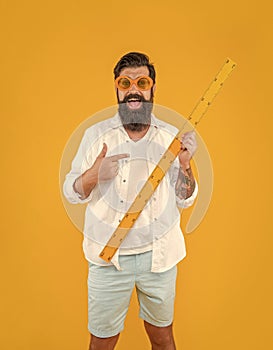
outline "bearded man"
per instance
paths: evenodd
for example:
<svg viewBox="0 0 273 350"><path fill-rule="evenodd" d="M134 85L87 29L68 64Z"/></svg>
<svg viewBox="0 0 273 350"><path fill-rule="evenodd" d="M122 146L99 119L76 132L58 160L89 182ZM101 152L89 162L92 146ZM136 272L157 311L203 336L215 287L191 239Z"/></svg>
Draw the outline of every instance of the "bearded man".
<svg viewBox="0 0 273 350"><path fill-rule="evenodd" d="M90 350L113 350L124 327L124 322L128 309L132 292L135 287L139 303L139 315L143 320L153 350L175 350L175 344L172 330L176 281L177 263L185 257L185 245L180 226L180 213L178 207L184 208L192 205L197 194L197 185L191 169L191 159L197 147L194 132L184 133L181 140L181 151L148 202L111 261L107 263L99 257L101 251L176 134L177 128L159 119L152 113L156 79L155 69L146 55L136 52L130 52L122 57L114 68L115 86L118 103L118 111L113 117L87 128L64 184L64 194L71 203L88 203L85 216L83 250L89 265L88 284L88 328L91 334Z"/></svg>

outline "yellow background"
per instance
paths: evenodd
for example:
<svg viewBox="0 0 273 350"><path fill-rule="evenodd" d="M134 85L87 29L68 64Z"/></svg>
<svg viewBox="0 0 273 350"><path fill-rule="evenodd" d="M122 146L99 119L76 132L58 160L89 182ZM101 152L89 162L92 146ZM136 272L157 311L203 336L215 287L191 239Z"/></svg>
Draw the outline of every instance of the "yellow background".
<svg viewBox="0 0 273 350"><path fill-rule="evenodd" d="M155 64L158 75L158 81L155 101L185 115L189 113L228 55L239 64L198 128L209 149L214 169L214 191L210 207L204 220L195 232L186 237L188 256L179 266L179 271L174 329L178 350L272 349L272 204L272 22L270 1L213 1L195 2L174 0L162 1L51 1L1 1L1 6L1 194L1 329L0 348L10 350L74 350L87 349L89 338L87 327L87 291L86 287L87 267L81 249L82 236L69 220L62 204L58 181L61 156L67 140L78 125L92 114L115 103L112 70L115 63L126 51L137 50L147 53ZM134 296L118 349L150 349L141 321L137 318L137 304Z"/></svg>

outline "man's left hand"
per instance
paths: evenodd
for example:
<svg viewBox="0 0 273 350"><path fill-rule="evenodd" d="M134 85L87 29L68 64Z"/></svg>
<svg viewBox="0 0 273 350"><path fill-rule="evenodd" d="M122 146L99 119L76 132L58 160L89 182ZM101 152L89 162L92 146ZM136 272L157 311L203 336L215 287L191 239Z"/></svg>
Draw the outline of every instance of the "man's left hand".
<svg viewBox="0 0 273 350"><path fill-rule="evenodd" d="M189 131L182 135L181 142L181 150L178 156L179 157L179 161L182 168L184 170L188 169L190 166L190 161L195 152L197 148L196 135L194 131Z"/></svg>

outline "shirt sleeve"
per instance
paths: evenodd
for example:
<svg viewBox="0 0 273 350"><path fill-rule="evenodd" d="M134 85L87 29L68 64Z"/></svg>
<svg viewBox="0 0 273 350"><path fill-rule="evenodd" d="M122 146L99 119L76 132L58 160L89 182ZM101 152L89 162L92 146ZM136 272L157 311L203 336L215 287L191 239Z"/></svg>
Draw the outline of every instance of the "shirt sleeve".
<svg viewBox="0 0 273 350"><path fill-rule="evenodd" d="M82 174L89 168L91 167L89 153L91 146L91 141L89 136L87 132L85 132L75 157L72 162L71 170L66 176L63 186L63 191L64 195L69 202L73 204L82 203L82 204L88 202L92 197L92 190L88 197L82 200L78 193L74 191L73 185L76 179Z"/></svg>

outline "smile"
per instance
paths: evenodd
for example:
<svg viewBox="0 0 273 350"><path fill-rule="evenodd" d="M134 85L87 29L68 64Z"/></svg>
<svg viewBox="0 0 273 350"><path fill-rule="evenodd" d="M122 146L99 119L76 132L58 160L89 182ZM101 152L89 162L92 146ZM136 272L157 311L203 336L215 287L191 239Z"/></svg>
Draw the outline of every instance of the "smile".
<svg viewBox="0 0 273 350"><path fill-rule="evenodd" d="M136 98L130 98L127 102L127 106L131 109L137 109L141 107L142 103L141 99L139 98L140 99Z"/></svg>

